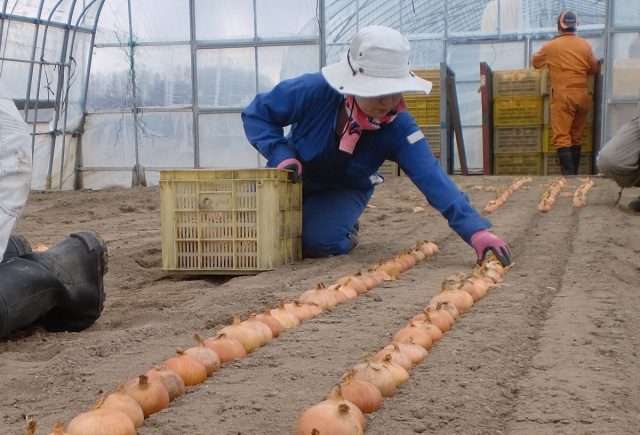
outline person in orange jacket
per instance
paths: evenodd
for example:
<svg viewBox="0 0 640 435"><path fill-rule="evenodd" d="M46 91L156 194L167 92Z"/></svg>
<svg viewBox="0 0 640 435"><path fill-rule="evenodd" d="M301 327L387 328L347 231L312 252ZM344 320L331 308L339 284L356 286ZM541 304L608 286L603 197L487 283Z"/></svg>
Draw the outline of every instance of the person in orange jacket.
<svg viewBox="0 0 640 435"><path fill-rule="evenodd" d="M576 35L578 21L576 13L572 11L564 11L558 16L557 25L559 36L544 45L540 50L533 54L532 61L533 67L539 69L548 66L552 85L550 101L550 113L553 136L553 143L557 151L558 160L563 175L577 175L581 151L581 137L587 120L587 116L593 104L593 99L588 87L588 75L597 73L598 62L589 43L583 38Z"/></svg>

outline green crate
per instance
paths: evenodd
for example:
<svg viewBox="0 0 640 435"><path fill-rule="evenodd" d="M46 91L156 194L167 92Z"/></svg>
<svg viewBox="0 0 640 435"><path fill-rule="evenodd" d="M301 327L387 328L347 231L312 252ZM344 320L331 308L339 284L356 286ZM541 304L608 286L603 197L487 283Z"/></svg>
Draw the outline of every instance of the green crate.
<svg viewBox="0 0 640 435"><path fill-rule="evenodd" d="M543 122L543 97L519 96L503 97L495 98L493 103L494 113L494 126L527 125L541 125Z"/></svg>
<svg viewBox="0 0 640 435"><path fill-rule="evenodd" d="M593 124L587 124L584 129L582 133L581 140L581 150L584 152L591 152L593 149ZM552 153L556 151L555 147L553 145L553 133L552 129L550 125L545 125L543 130L543 134L542 151L545 153Z"/></svg>
<svg viewBox="0 0 640 435"><path fill-rule="evenodd" d="M252 274L262 271L271 270L301 258L302 208L302 184L289 181L288 172L283 169L257 169L215 170L176 170L160 172L160 193L163 270L173 273L194 274Z"/></svg>
<svg viewBox="0 0 640 435"><path fill-rule="evenodd" d="M494 175L541 175L542 169L542 153L510 154L494 154Z"/></svg>
<svg viewBox="0 0 640 435"><path fill-rule="evenodd" d="M502 154L515 153L521 154L526 153L538 153L542 151L542 126L509 126L507 127L498 127L494 128L494 142L493 149L494 153Z"/></svg>
<svg viewBox="0 0 640 435"><path fill-rule="evenodd" d="M530 96L542 96L542 84L544 75L543 70L535 69L522 69L520 70L494 71L492 80L493 86L493 97Z"/></svg>
<svg viewBox="0 0 640 435"><path fill-rule="evenodd" d="M543 171L542 175L561 175L561 171L556 152L546 153L543 156ZM578 171L578 175L588 175L592 174L592 153L589 152L587 153L582 152L580 158L580 162Z"/></svg>

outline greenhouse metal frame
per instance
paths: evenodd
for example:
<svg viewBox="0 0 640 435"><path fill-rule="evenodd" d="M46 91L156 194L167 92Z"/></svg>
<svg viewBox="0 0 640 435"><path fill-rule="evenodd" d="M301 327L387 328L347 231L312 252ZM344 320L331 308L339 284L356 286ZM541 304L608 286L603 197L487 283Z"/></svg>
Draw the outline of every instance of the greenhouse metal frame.
<svg viewBox="0 0 640 435"><path fill-rule="evenodd" d="M455 73L469 167L482 167L480 84L479 63L485 60L494 70L528 68L531 53L555 35L555 20L560 10L575 9L580 19L579 33L591 42L598 57L604 58L604 90L600 108L603 114L602 143L623 123L637 113L638 93L619 79L619 66L640 56L629 51L640 34L640 1L485 0L478 2L431 0L348 1L344 0L166 0L3 0L0 16L0 78L31 126L34 166L32 186L36 190L119 187L157 183L161 169L255 167L265 163L244 137L239 115L255 93L271 89L277 82L339 60L357 29L370 24L388 25L404 32L412 43L412 68L437 68L444 61Z"/></svg>

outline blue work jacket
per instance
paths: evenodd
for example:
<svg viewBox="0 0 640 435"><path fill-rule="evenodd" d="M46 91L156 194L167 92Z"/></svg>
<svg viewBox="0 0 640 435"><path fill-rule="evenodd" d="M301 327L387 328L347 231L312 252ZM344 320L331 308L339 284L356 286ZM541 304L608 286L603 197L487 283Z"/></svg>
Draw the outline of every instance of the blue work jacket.
<svg viewBox="0 0 640 435"><path fill-rule="evenodd" d="M268 167L275 167L285 159L296 158L302 163L305 196L321 189L346 188L372 189L370 178L386 160L395 161L424 195L429 204L439 211L447 220L451 228L468 243L472 234L479 230L492 227L490 222L480 216L470 203L466 194L460 191L443 169L432 153L424 136L410 113L401 111L393 122L383 125L379 130L363 131L352 155L338 149L339 139L336 134L337 117L341 106L344 102L344 96L331 87L320 73L313 73L282 81L269 92L258 94L242 114L244 129L249 142L266 158ZM286 136L283 129L292 126Z"/></svg>

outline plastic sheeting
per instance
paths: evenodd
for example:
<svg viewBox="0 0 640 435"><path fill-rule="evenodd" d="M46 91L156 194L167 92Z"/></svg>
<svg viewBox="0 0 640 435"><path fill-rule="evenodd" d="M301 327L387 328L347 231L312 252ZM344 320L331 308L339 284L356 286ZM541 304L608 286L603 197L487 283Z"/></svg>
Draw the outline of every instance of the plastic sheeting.
<svg viewBox="0 0 640 435"><path fill-rule="evenodd" d="M595 0L399 0L325 0L325 11L319 11L315 0L98 0L79 24L89 30L100 5L104 5L99 16L95 47L89 52L89 34L79 36L81 45L74 45L65 83L70 83L69 102L60 106L58 130L64 122L74 122L67 130L76 128L84 101L83 93L89 55L93 54L87 101L88 117L82 138L81 186L130 185L130 170L137 162L148 168L147 182L153 183L153 172L162 167L228 167L232 165L255 165L262 160L244 138L239 115L256 93L270 90L280 80L320 69L321 62L333 63L343 55L357 29L370 24L388 25L404 32L412 42L411 64L415 69L434 68L446 61L456 75L469 167L481 167L480 146L479 63L486 60L494 70L528 67L530 54L554 34L557 15L564 8L577 10L581 31L586 31L598 57L604 56L606 2ZM610 59L620 65L638 34L640 11L638 1L611 0L614 32L611 36ZM36 64L30 93L44 101L54 98L58 77L55 62L59 61L64 39L64 29L48 28L41 78ZM1 45L3 56L30 60L36 24L11 20L4 23ZM633 89L626 91L617 69L610 75L616 86L606 88L618 105L607 113L607 136L632 112ZM25 96L28 63L2 61L0 76L17 98ZM86 2L76 2L76 10L71 11L72 1L44 0L44 19L56 4L57 8L51 19L58 23L76 23ZM35 17L39 1L14 0L7 3L7 13ZM41 25L34 59L39 59L44 32ZM36 148L46 151L46 139L38 136ZM192 14L197 41L190 42ZM74 149L74 138L68 139L65 152ZM324 38L325 58L321 59L320 37ZM46 166L38 162L38 172Z"/></svg>

